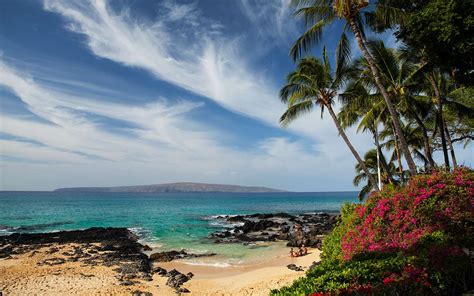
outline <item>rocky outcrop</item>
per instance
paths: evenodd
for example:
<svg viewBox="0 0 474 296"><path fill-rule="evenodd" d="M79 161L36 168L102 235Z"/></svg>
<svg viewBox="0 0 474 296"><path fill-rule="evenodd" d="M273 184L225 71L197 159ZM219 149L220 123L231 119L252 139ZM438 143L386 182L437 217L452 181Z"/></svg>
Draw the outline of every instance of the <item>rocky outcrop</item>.
<svg viewBox="0 0 474 296"><path fill-rule="evenodd" d="M207 253L201 254L187 253L186 251L182 250L178 251L174 250L170 251L166 251L162 252L154 253L149 256L150 261L161 262L168 262L177 259L191 258L204 257L214 256L217 254L215 253Z"/></svg>
<svg viewBox="0 0 474 296"><path fill-rule="evenodd" d="M293 215L285 213L279 213L275 214L260 214L229 216L219 216L214 218L216 219L228 221L230 228L213 233L209 236L216 243L242 243L246 244L259 241L275 241L279 240L288 241L287 246L294 247L298 247L303 244L309 247L321 248L322 236L330 232L333 228L339 216L325 213L320 213L297 215Z"/></svg>
<svg viewBox="0 0 474 296"><path fill-rule="evenodd" d="M168 277L166 284L176 290L177 293L186 293L190 292L188 289L181 287L182 285L191 279L194 275L194 274L190 272L186 274L184 274L175 269L169 270L171 271L166 271L166 269L160 267L156 267L152 270L156 273L163 277Z"/></svg>
<svg viewBox="0 0 474 296"><path fill-rule="evenodd" d="M290 264L286 266L288 267L287 268L294 271L303 271L303 268L300 266L298 266L294 264Z"/></svg>
<svg viewBox="0 0 474 296"><path fill-rule="evenodd" d="M118 273L117 278L125 285L132 283L131 279L135 278L139 278L147 280L151 278L151 271L148 257L142 251L144 246L138 242L138 237L125 228L91 228L86 230L64 231L49 233L17 233L7 236L0 237L0 258L8 258L20 254L30 252L35 253L37 249L44 247L51 247L46 253L53 254L60 252L66 258L52 258L39 262L39 265L55 265L62 264L66 262L80 262L85 265L98 266L96 265L112 266L116 266L114 270ZM66 251L61 252L60 248L56 247L64 244L76 244Z"/></svg>

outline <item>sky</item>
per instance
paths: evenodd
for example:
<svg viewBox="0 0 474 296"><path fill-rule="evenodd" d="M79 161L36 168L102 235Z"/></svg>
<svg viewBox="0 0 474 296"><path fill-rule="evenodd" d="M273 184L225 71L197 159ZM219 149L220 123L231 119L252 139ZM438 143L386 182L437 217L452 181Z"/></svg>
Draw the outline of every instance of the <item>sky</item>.
<svg viewBox="0 0 474 296"><path fill-rule="evenodd" d="M115 1L97 0L66 1L60 0L1 0L0 5L0 190L50 190L60 187L138 185L186 181L261 186L296 191L336 191L357 190L352 184L355 161L326 113L322 120L319 112L310 113L283 129L278 121L285 108L278 95L288 73L295 68L289 54L290 46L304 30L304 24L294 16L288 0L234 0L222 1L208 0L176 1L119 0ZM319 55L325 43L332 59L343 26L336 22L325 30L323 39L314 49L314 54ZM347 134L361 155L374 146L369 134L357 134L353 128ZM471 166L473 151L471 147L455 147L459 161ZM397 46L397 42L389 32L376 37L383 39L387 46ZM359 55L356 44L351 36L353 58Z"/></svg>

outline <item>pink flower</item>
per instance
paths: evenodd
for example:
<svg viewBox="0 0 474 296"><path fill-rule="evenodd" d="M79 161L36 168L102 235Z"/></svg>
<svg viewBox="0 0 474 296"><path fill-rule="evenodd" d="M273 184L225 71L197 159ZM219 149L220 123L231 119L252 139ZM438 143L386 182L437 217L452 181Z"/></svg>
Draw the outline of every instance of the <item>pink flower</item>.
<svg viewBox="0 0 474 296"><path fill-rule="evenodd" d="M383 279L383 281L384 285L388 285L396 280L394 279L393 274L389 277L387 277Z"/></svg>

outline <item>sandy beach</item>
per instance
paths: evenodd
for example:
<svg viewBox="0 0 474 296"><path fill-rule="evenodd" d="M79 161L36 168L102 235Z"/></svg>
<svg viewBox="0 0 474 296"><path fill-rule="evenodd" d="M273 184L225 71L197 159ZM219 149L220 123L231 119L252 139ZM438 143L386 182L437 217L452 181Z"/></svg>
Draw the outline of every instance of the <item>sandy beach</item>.
<svg viewBox="0 0 474 296"><path fill-rule="evenodd" d="M0 291L5 295L151 295L144 292L154 295L176 295L176 291L166 285L167 278L154 273L151 281L141 279L133 281L131 285L121 285L113 266L92 266L77 262L64 261L60 259L67 259L62 253L71 251L82 246L75 244L54 244L6 259L0 259ZM193 272L194 277L182 286L190 291L189 295L267 295L270 290L286 285L304 274L304 271L294 271L287 268L287 264L295 264L305 269L315 261L319 260L320 251L316 249L310 249L308 255L297 258L290 258L287 254L288 248L284 247L282 242L281 254L273 252L266 258L246 264L221 267L189 264L185 261L177 261L154 263L154 267L159 266L168 270L176 269L183 273ZM51 254L51 248L56 248L59 250Z"/></svg>

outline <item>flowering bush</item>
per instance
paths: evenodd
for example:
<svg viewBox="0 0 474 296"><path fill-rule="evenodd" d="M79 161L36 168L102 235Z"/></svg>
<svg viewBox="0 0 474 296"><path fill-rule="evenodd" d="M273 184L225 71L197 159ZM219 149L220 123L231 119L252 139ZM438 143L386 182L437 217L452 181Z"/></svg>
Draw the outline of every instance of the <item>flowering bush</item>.
<svg viewBox="0 0 474 296"><path fill-rule="evenodd" d="M474 249L474 172L466 168L460 168L451 173L436 171L429 175L422 175L412 178L407 186L400 188L388 186L378 193L374 193L362 204L344 206L341 210L341 221L331 234L323 241L322 263L308 272L306 277L295 281L292 286L272 291L274 295L456 295L474 287L473 268L472 262L466 250Z"/></svg>
<svg viewBox="0 0 474 296"><path fill-rule="evenodd" d="M430 235L437 231L443 231L447 236L448 244L472 244L473 235L474 207L474 174L465 168L460 168L451 173L437 171L430 175L424 175L416 177L405 187L398 190L390 189L371 195L365 204L355 208L354 225L342 239L342 248L344 259L349 260L355 255L366 252L392 252L400 250L410 252L422 238Z"/></svg>

